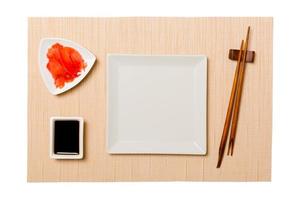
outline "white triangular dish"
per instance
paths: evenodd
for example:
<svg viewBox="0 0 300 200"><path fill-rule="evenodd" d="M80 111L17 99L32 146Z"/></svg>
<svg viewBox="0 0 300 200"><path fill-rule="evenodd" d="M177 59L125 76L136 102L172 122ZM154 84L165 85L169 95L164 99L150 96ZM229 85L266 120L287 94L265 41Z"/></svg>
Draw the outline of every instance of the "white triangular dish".
<svg viewBox="0 0 300 200"><path fill-rule="evenodd" d="M96 57L90 51L76 43L72 41L64 39L58 38L45 38L40 41L39 55L39 66L41 75L44 82L46 86L51 94L56 95L63 93L74 87L84 79L84 78L89 72L93 66L96 60ZM87 65L80 75L71 82L70 83L66 83L63 88L57 88L54 83L54 80L51 74L47 68L48 59L47 56L48 49L55 43L59 43L64 46L72 47L80 53Z"/></svg>

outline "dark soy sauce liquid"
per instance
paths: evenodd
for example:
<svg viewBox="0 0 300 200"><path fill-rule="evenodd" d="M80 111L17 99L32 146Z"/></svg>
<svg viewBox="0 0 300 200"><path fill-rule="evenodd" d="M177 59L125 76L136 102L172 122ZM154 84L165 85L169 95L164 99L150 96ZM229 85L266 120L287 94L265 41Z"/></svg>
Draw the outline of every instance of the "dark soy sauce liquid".
<svg viewBox="0 0 300 200"><path fill-rule="evenodd" d="M79 121L75 120L58 120L54 122L54 153L57 154L79 154Z"/></svg>

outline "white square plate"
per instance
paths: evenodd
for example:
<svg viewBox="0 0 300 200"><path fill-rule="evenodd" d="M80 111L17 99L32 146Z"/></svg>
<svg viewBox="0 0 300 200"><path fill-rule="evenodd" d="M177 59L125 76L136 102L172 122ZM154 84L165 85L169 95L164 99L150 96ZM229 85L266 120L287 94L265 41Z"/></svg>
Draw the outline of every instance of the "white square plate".
<svg viewBox="0 0 300 200"><path fill-rule="evenodd" d="M139 55L132 55L111 54L107 56L107 124L106 128L107 142L107 149L108 153L125 154L197 154L201 155L206 154L206 103L207 73L207 60L206 56L200 55L151 56Z"/></svg>

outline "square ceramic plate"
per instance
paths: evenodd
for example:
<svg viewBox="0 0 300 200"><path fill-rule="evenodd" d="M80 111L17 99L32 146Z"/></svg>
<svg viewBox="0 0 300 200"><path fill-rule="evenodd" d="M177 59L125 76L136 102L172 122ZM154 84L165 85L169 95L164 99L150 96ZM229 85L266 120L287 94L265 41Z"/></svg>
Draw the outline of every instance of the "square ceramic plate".
<svg viewBox="0 0 300 200"><path fill-rule="evenodd" d="M159 56L129 55L111 54L107 56L107 126L106 130L107 140L107 152L114 154L181 154L197 154L201 155L206 154L206 102L207 72L207 57L202 55L172 56Z"/></svg>

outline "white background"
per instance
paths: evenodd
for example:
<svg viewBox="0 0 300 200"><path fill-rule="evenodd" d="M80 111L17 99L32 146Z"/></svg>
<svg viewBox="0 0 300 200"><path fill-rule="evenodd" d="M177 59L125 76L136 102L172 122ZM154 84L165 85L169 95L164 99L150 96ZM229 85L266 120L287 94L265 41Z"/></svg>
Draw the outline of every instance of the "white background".
<svg viewBox="0 0 300 200"><path fill-rule="evenodd" d="M300 8L295 1L266 1L258 0L238 1L228 0L218 1L214 0L200 1L185 0L181 1L170 1L156 0L144 1L140 0L118 1L113 0L101 1L77 0L69 1L56 0L48 1L38 1L28 0L18 1L10 0L5 3L1 0L0 7L0 70L0 87L1 91L0 102L0 150L1 154L0 165L0 199L95 199L166 199L222 199L268 199L272 198L299 199L299 192L300 166L299 162L300 136L299 126L300 102L299 88L300 84L299 46L300 28ZM44 184L26 183L27 172L27 65L27 16L274 16L274 34L273 111L273 140L272 183L192 183L180 182L166 183L48 183Z"/></svg>

